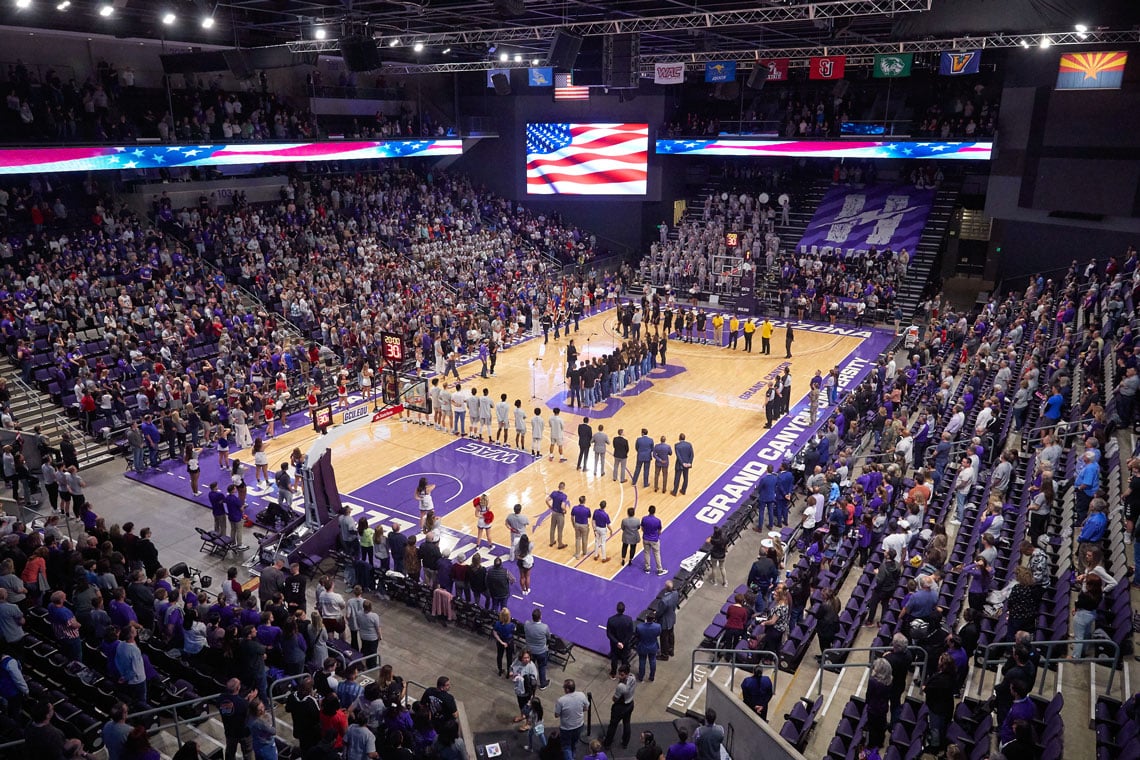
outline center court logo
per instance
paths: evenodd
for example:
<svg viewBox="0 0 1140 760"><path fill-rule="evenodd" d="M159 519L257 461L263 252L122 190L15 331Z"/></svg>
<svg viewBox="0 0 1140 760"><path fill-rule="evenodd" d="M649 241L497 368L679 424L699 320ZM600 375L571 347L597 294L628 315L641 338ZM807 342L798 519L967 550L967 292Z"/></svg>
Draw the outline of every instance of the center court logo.
<svg viewBox="0 0 1140 760"><path fill-rule="evenodd" d="M507 464L514 464L518 462L518 453L506 450L475 443L467 443L456 449L456 453L466 454L484 459Z"/></svg>

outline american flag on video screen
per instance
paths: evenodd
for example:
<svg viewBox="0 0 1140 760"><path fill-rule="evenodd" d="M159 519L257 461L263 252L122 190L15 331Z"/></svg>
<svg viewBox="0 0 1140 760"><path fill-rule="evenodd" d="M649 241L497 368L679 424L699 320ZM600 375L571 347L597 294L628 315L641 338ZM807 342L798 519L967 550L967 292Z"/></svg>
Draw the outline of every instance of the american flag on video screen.
<svg viewBox="0 0 1140 760"><path fill-rule="evenodd" d="M602 124L534 123L527 125L527 194L643 195L647 192L648 124Z"/></svg>
<svg viewBox="0 0 1140 760"><path fill-rule="evenodd" d="M570 100L589 100L589 86L573 86L572 74L568 73L556 73L554 76L554 86L553 93L555 101Z"/></svg>

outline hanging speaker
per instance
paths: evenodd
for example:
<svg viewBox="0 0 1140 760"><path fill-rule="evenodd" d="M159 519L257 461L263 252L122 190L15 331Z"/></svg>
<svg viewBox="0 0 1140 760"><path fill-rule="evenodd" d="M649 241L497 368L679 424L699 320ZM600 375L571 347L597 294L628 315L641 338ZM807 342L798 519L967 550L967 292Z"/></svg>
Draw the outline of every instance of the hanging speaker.
<svg viewBox="0 0 1140 760"><path fill-rule="evenodd" d="M582 45L583 37L561 30L557 30L554 35L547 58L547 65L559 69L568 70L573 69Z"/></svg>
<svg viewBox="0 0 1140 760"><path fill-rule="evenodd" d="M768 75L768 67L758 62L753 68L746 83L747 87L752 89L759 90L763 89L765 83Z"/></svg>
<svg viewBox="0 0 1140 760"><path fill-rule="evenodd" d="M511 94L511 88L508 76L502 73L496 73L492 75L492 83L497 94L505 96Z"/></svg>
<svg viewBox="0 0 1140 760"><path fill-rule="evenodd" d="M340 44L341 54L347 70L354 72L366 72L380 68L381 63L375 40L371 37L355 36L341 38Z"/></svg>
<svg viewBox="0 0 1140 760"><path fill-rule="evenodd" d="M255 72L245 51L237 48L222 51L227 66L237 80L247 80L253 77Z"/></svg>
<svg viewBox="0 0 1140 760"><path fill-rule="evenodd" d="M616 88L637 88L639 84L640 50L640 37L636 34L606 35L603 40L603 85Z"/></svg>

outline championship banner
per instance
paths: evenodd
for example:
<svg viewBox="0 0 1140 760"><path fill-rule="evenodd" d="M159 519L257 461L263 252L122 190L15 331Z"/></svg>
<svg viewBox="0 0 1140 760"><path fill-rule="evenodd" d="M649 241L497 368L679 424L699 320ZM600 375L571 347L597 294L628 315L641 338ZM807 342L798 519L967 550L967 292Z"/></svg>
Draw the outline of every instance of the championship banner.
<svg viewBox="0 0 1140 760"><path fill-rule="evenodd" d="M845 72L846 56L823 56L821 57L812 57L810 61L809 78L813 80L838 80L844 78Z"/></svg>
<svg viewBox="0 0 1140 760"><path fill-rule="evenodd" d="M768 70L767 81L778 82L783 82L788 80L789 64L789 59L771 59L759 61L759 65L765 66Z"/></svg>
<svg viewBox="0 0 1140 760"><path fill-rule="evenodd" d="M979 71L981 50L959 52L945 52L941 53L940 74L953 76L974 74Z"/></svg>
<svg viewBox="0 0 1140 760"><path fill-rule="evenodd" d="M736 61L724 61L720 62L706 62L705 82L712 83L735 81L736 67Z"/></svg>
<svg viewBox="0 0 1140 760"><path fill-rule="evenodd" d="M871 249L897 251L903 249L913 252L917 247L935 195L935 190L919 190L907 185L884 185L857 189L837 187L827 193L808 226L799 244L800 250L820 249L827 247L844 250L867 251Z"/></svg>
<svg viewBox="0 0 1140 760"><path fill-rule="evenodd" d="M654 83L663 85L680 84L684 82L684 69L685 67L683 63L656 63L654 69Z"/></svg>
<svg viewBox="0 0 1140 760"><path fill-rule="evenodd" d="M910 76L914 54L908 53L894 54L875 55L872 74L874 78L901 78Z"/></svg>
<svg viewBox="0 0 1140 760"><path fill-rule="evenodd" d="M1061 56L1059 70L1055 86L1056 90L1081 89L1120 89L1127 60L1127 53L1122 51L1065 54Z"/></svg>

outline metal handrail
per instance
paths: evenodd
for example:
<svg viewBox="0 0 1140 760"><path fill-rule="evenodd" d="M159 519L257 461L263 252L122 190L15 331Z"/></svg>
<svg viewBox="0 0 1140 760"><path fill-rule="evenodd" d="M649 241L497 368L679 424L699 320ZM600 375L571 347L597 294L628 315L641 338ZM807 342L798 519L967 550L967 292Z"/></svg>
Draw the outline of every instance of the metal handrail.
<svg viewBox="0 0 1140 760"><path fill-rule="evenodd" d="M1104 693L1106 696L1111 694L1116 671L1121 665L1121 648L1113 639L1100 639L1099 638L1031 641L1030 645L1042 657L1038 668L1041 672L1041 679L1036 691L1044 691L1045 682L1051 665L1065 663L1077 664L1086 662L1109 666L1109 675ZM1014 642L994 642L985 646L982 655L976 657L980 673L977 686L979 698L983 693L986 673L990 666L1000 666L1006 658L991 658L991 650L1011 650L1018 644ZM1075 658L1068 655L1070 646L1078 643L1092 645L1110 645L1115 654L1109 656L1086 656ZM1056 657L1049 655L1053 648L1063 646L1066 655ZM1121 700L1126 699L1124 679L1121 679ZM1058 669L1056 680L1059 687L1060 673ZM995 669L995 686L997 672Z"/></svg>
<svg viewBox="0 0 1140 760"><path fill-rule="evenodd" d="M697 665L713 665L726 664L732 667L730 682L730 688L735 689L735 676L737 667L743 666L743 664L738 665L735 656L743 651L733 648L697 648L692 651L689 684L689 688L693 688L695 684L695 669ZM779 666L779 654L770 650L748 650L747 654L756 656L759 661L751 667L759 666L766 669L771 668L773 672L772 682L774 689L778 678ZM722 663L719 660L719 654L733 654L733 660ZM697 660L700 654L714 656L711 660Z"/></svg>
<svg viewBox="0 0 1140 760"><path fill-rule="evenodd" d="M892 651L892 646L880 646L876 647L848 648L835 648L824 650L821 657L818 693L816 697L823 696L823 675L825 671L839 672L852 667L862 667L869 668L878 658L874 656L877 652L880 656L884 653ZM907 647L907 651L912 654L912 668L917 664L921 669L921 677L924 681L928 666L928 653L924 648L912 645ZM859 652L868 652L867 662L852 662L849 657L847 662L839 662L829 661L829 655L848 655ZM921 659L914 657L915 652L921 655Z"/></svg>

